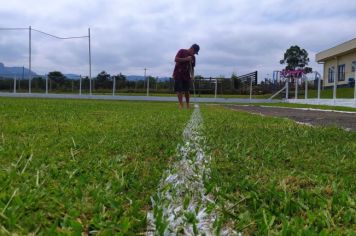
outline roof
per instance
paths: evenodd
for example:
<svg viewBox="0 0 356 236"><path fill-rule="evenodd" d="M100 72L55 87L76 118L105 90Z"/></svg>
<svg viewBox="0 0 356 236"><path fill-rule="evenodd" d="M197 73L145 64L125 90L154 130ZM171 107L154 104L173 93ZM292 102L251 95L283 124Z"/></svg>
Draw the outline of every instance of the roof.
<svg viewBox="0 0 356 236"><path fill-rule="evenodd" d="M348 54L354 51L356 52L356 38L353 39L346 42L331 48L323 51L316 54L316 61L319 62L324 62L329 59L333 58L337 56L341 56L347 54Z"/></svg>

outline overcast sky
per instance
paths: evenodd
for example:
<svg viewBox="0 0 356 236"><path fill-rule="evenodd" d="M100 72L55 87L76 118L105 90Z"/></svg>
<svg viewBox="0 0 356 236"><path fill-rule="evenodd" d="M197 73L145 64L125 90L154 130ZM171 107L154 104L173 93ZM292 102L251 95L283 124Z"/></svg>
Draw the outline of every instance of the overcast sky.
<svg viewBox="0 0 356 236"><path fill-rule="evenodd" d="M226 0L222 1L202 0L96 0L59 0L55 1L41 0L14 0L8 1L2 0L0 11L1 20L0 27L31 27L62 37L88 35L88 28L91 28L92 58L92 76L104 70L111 74L143 75L143 68L148 67L148 74L155 76L171 76L174 65L174 58L179 48L188 48L194 43L200 44L201 49L197 58L196 74L207 76L223 75L229 78L234 71L239 75L258 70L260 79L272 74L273 70L281 69L279 62L286 50L292 45L298 45L309 52L310 66L319 71L323 68L315 62L315 54L356 37L356 1L352 0L327 1L323 0ZM32 32L32 69L36 72L42 74L57 70L67 73L88 74L88 39L62 40L51 38L36 32ZM0 31L0 61L7 66L28 66L28 31Z"/></svg>

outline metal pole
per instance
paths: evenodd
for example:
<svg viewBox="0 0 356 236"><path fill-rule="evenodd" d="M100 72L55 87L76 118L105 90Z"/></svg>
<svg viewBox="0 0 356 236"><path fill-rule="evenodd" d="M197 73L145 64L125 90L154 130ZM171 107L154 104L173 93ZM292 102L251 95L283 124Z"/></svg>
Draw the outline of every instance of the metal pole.
<svg viewBox="0 0 356 236"><path fill-rule="evenodd" d="M49 78L49 91L52 91L52 81L49 77L48 80ZM48 77L48 75L46 76Z"/></svg>
<svg viewBox="0 0 356 236"><path fill-rule="evenodd" d="M318 98L317 96L318 100L318 104L319 103L320 97L321 81L321 75L318 74L318 72L315 72L317 77L318 77Z"/></svg>
<svg viewBox="0 0 356 236"><path fill-rule="evenodd" d="M304 75L305 83L305 99L308 99L308 80L306 75Z"/></svg>
<svg viewBox="0 0 356 236"><path fill-rule="evenodd" d="M112 96L115 96L116 80L116 76L113 76L113 87Z"/></svg>
<svg viewBox="0 0 356 236"><path fill-rule="evenodd" d="M354 94L355 106L356 104L356 69L355 67L354 81Z"/></svg>
<svg viewBox="0 0 356 236"><path fill-rule="evenodd" d="M338 78L337 71L335 70L332 72L335 74L334 79L333 96L334 101L335 103L336 95L336 80L338 79L337 76Z"/></svg>
<svg viewBox="0 0 356 236"><path fill-rule="evenodd" d="M289 79L287 76L286 81L286 97L284 98L288 99L289 87Z"/></svg>
<svg viewBox="0 0 356 236"><path fill-rule="evenodd" d="M48 94L48 76L46 73L45 77L46 81L46 94Z"/></svg>
<svg viewBox="0 0 356 236"><path fill-rule="evenodd" d="M83 94L82 93L82 78L80 74L79 80L80 78L79 84L80 82L79 87L79 95Z"/></svg>
<svg viewBox="0 0 356 236"><path fill-rule="evenodd" d="M149 78L147 81L147 96L149 96ZM144 72L145 70L144 74L144 78L146 81L146 70L148 69L144 68Z"/></svg>
<svg viewBox="0 0 356 236"><path fill-rule="evenodd" d="M14 79L14 84L13 93L16 93L16 81L17 79L15 74Z"/></svg>
<svg viewBox="0 0 356 236"><path fill-rule="evenodd" d="M252 77L250 77L250 103L252 99Z"/></svg>
<svg viewBox="0 0 356 236"><path fill-rule="evenodd" d="M217 86L218 82L216 77L215 82L215 100L217 97Z"/></svg>
<svg viewBox="0 0 356 236"><path fill-rule="evenodd" d="M89 48L89 85L90 95L92 95L92 86L91 81L92 83L91 70L91 39L90 28L88 28L88 32Z"/></svg>
<svg viewBox="0 0 356 236"><path fill-rule="evenodd" d="M295 78L295 100L298 99L298 78Z"/></svg>
<svg viewBox="0 0 356 236"><path fill-rule="evenodd" d="M28 92L31 93L31 86L30 88L31 81L30 83L31 79L31 72L30 74L31 68L31 26L29 26L29 73L28 71L29 75L28 73L29 84L29 88Z"/></svg>

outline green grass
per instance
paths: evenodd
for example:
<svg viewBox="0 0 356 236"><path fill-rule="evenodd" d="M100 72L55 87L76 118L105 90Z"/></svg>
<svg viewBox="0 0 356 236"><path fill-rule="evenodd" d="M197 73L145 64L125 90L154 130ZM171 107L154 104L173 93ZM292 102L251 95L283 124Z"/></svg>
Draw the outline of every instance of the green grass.
<svg viewBox="0 0 356 236"><path fill-rule="evenodd" d="M150 206L150 196L155 194L162 173L171 163L176 151L177 143L181 142L183 129L190 116L191 111L177 109L177 105L172 103L147 103L80 100L62 100L20 99L0 98L0 234L18 234L23 235L31 233L42 235L64 234L69 235L78 235L82 232L97 232L102 235L123 234L145 232L147 210Z"/></svg>
<svg viewBox="0 0 356 236"><path fill-rule="evenodd" d="M336 97L339 98L354 98L354 88L337 88ZM320 98L331 99L333 98L333 88L328 88L320 91ZM317 90L308 90L308 98L317 98ZM298 92L298 98L304 98L304 87L303 90ZM290 98L294 98L294 94L294 90L289 92L293 93L291 96L290 94Z"/></svg>
<svg viewBox="0 0 356 236"><path fill-rule="evenodd" d="M135 235L146 232L146 213L151 207L150 197L155 195L163 173L175 163L176 146L182 141L182 132L193 110L178 110L176 103L130 102L110 101L0 98L0 235L76 235L94 233L101 235ZM206 189L215 196L222 215L216 224L229 224L238 231L254 235L352 235L356 230L356 171L356 132L348 132L335 127L324 128L303 126L286 119L258 116L210 105L201 107L204 123L204 133L207 138L206 148L212 157L210 181L206 181ZM282 103L288 106L296 107L305 105Z"/></svg>
<svg viewBox="0 0 356 236"><path fill-rule="evenodd" d="M336 128L316 128L297 125L292 121L279 118L266 117L209 106L202 109L212 159L211 168L211 180L208 187L216 195L223 212L225 222L233 222L235 228L244 234L263 235L329 235L352 235L356 230L356 171L356 133Z"/></svg>

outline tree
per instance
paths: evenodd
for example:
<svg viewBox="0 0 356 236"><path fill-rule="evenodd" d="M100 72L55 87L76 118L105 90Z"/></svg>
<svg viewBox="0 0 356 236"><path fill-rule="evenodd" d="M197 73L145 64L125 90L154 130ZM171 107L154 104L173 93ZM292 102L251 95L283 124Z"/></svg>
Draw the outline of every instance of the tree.
<svg viewBox="0 0 356 236"><path fill-rule="evenodd" d="M109 74L105 71L100 72L97 76L97 80L101 82L109 81L110 79L110 74Z"/></svg>
<svg viewBox="0 0 356 236"><path fill-rule="evenodd" d="M126 86L126 76L120 73L117 75L113 76L113 79L116 79L116 83L118 88L125 88Z"/></svg>
<svg viewBox="0 0 356 236"><path fill-rule="evenodd" d="M203 80L204 78L204 77L200 75L198 75L194 76L194 79L197 80Z"/></svg>
<svg viewBox="0 0 356 236"><path fill-rule="evenodd" d="M233 73L232 74L231 78L232 84L232 88L235 89L240 89L242 87L242 83L240 79L238 77L235 72Z"/></svg>
<svg viewBox="0 0 356 236"><path fill-rule="evenodd" d="M96 86L97 84L97 88L110 88L112 86L110 80L111 76L105 71L103 71L99 73L96 78L97 81Z"/></svg>
<svg viewBox="0 0 356 236"><path fill-rule="evenodd" d="M52 71L54 72L49 72L48 74L48 78L59 84L62 84L63 86L64 81L65 83L66 77L59 71Z"/></svg>
<svg viewBox="0 0 356 236"><path fill-rule="evenodd" d="M303 69L306 73L310 73L313 69L305 66L309 63L308 53L305 49L301 49L299 46L295 45L296 46L292 46L288 49L286 51L284 54L284 59L280 60L280 64L287 64L285 68L287 70L292 70Z"/></svg>

